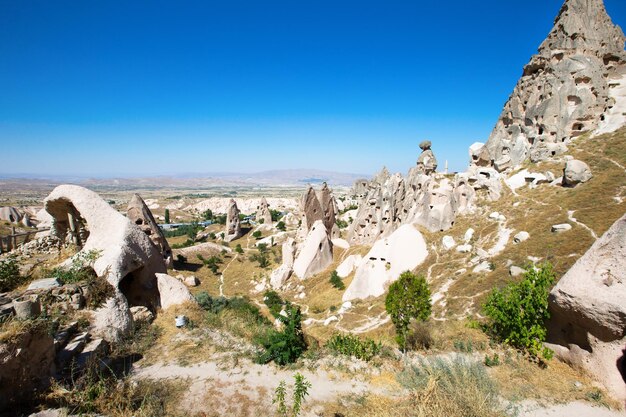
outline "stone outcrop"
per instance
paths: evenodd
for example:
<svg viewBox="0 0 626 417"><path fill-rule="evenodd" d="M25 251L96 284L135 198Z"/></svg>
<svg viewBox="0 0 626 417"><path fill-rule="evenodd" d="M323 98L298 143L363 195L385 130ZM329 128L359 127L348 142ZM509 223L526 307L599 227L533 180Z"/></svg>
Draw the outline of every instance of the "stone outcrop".
<svg viewBox="0 0 626 417"><path fill-rule="evenodd" d="M224 241L229 242L237 239L242 236L241 223L239 216L240 212L234 199L231 199L229 205L227 213Z"/></svg>
<svg viewBox="0 0 626 417"><path fill-rule="evenodd" d="M422 151L417 161L417 165L419 172L429 175L436 171L437 165L437 161L435 156L431 148L432 144L431 141L422 141L419 146Z"/></svg>
<svg viewBox="0 0 626 417"><path fill-rule="evenodd" d="M270 274L270 284L273 288L278 289L282 288L293 273L293 268L297 247L295 240L293 238L289 238L282 244L282 264Z"/></svg>
<svg viewBox="0 0 626 417"><path fill-rule="evenodd" d="M97 330L106 335L108 341L114 341L131 328L133 320L128 309L133 306L145 306L154 312L160 305L160 296L157 286L155 273L165 273L166 267L163 257L158 249L146 234L129 219L118 212L94 192L79 186L71 185L62 185L55 188L44 201L45 210L52 216L51 234L63 241L71 239L82 247L81 253L93 252L99 254L92 266L97 276L105 278L115 289L115 295L98 313Z"/></svg>
<svg viewBox="0 0 626 417"><path fill-rule="evenodd" d="M129 203L127 210L127 217L143 231L159 249L167 266L171 266L173 261L172 251L163 233L157 224L150 210L142 198L138 194L134 194Z"/></svg>
<svg viewBox="0 0 626 417"><path fill-rule="evenodd" d="M257 208L256 217L256 221L260 223L263 219L263 224L270 225L272 224L272 218L268 203L264 196L262 197Z"/></svg>
<svg viewBox="0 0 626 417"><path fill-rule="evenodd" d="M322 220L318 220L312 226L306 238L300 247L298 255L293 264L293 272L301 279L305 279L324 270L332 263L333 259L332 243L326 228Z"/></svg>
<svg viewBox="0 0 626 417"><path fill-rule="evenodd" d="M167 274L157 273L156 276L157 278L158 288L161 295L161 306L163 309L167 309L172 306L182 304L186 302L195 302L195 298L191 294L185 284L179 280Z"/></svg>
<svg viewBox="0 0 626 417"><path fill-rule="evenodd" d="M611 86L612 79L623 77L626 68L625 37L620 28L612 23L601 0L566 0L555 21L553 29L523 70L522 76L506 104L496 125L484 147L474 146L470 151L472 163L479 166L493 166L499 171L514 167L529 158L533 161L540 161L563 154L572 140L583 133L595 130L610 114L616 102Z"/></svg>
<svg viewBox="0 0 626 417"><path fill-rule="evenodd" d="M301 199L302 221L302 228L304 232L308 232L317 221L322 221L329 235L333 237L338 237L339 233L336 223L337 205L331 190L325 182L319 191L315 191L311 185Z"/></svg>
<svg viewBox="0 0 626 417"><path fill-rule="evenodd" d="M581 183L586 182L592 178L592 174L590 169L587 164L581 161L577 160L570 160L566 162L565 167L563 173L562 185L568 187L573 187Z"/></svg>
<svg viewBox="0 0 626 417"><path fill-rule="evenodd" d="M622 350L626 344L626 217L625 214L602 236L589 249L560 280L550 293L550 307L552 315L549 325L549 340L554 344L555 352L566 360L584 368L599 379L617 398L626 399L626 392L623 380L615 363L624 356Z"/></svg>
<svg viewBox="0 0 626 417"><path fill-rule="evenodd" d="M17 223L21 221L23 217L23 213L18 209L14 207L0 207L0 220L7 221L11 223Z"/></svg>
<svg viewBox="0 0 626 417"><path fill-rule="evenodd" d="M342 300L346 301L376 297L384 294L388 285L397 280L401 273L408 270L412 270L424 261L428 254L426 243L421 233L411 225L403 225L387 238L381 239L376 242L368 253L358 265L354 278L344 294Z"/></svg>

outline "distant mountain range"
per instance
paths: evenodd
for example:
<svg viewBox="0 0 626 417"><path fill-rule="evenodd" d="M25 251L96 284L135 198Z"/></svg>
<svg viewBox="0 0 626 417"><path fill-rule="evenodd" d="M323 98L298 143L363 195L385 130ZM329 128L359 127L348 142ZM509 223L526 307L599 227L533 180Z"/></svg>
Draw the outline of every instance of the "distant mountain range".
<svg viewBox="0 0 626 417"><path fill-rule="evenodd" d="M103 177L21 174L0 174L0 180L53 183L73 183L88 186L113 187L183 188L191 187L191 188L235 186L303 186L307 184L318 184L325 182L332 186L351 186L358 178L369 178L369 175L342 173L310 169L297 169L293 170L274 170L255 173L190 173L173 175L125 177Z"/></svg>

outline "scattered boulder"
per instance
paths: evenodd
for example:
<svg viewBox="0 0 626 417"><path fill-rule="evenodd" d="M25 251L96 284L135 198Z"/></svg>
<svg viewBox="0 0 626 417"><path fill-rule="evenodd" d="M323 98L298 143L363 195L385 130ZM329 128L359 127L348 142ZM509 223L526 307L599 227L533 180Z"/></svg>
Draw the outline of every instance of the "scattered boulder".
<svg viewBox="0 0 626 417"><path fill-rule="evenodd" d="M522 275L526 273L526 270L517 266L512 265L509 269L509 274L513 277L521 276Z"/></svg>
<svg viewBox="0 0 626 417"><path fill-rule="evenodd" d="M342 298L343 302L358 299L364 299L370 297L377 297L385 293L387 286L399 278L401 273L408 270L412 270L422 263L428 255L426 243L421 233L412 225L403 225L386 238L379 239L360 263L357 268L354 279L346 290Z"/></svg>
<svg viewBox="0 0 626 417"><path fill-rule="evenodd" d="M161 308L166 309L172 306L182 304L186 302L195 302L195 299L186 286L182 282L171 276L163 273L158 273L156 274L159 292L161 295Z"/></svg>
<svg viewBox="0 0 626 417"><path fill-rule="evenodd" d="M135 323L139 323L144 321L147 322L152 322L154 319L154 314L144 306L137 306L129 308L134 322Z"/></svg>
<svg viewBox="0 0 626 417"><path fill-rule="evenodd" d="M455 247L456 245L456 243L453 237L448 235L442 238L442 244L443 248L447 251Z"/></svg>
<svg viewBox="0 0 626 417"><path fill-rule="evenodd" d="M172 251L162 231L158 226L150 210L144 201L136 192L131 199L127 208L127 217L144 232L157 247L160 251L163 257L167 267L171 267L173 260Z"/></svg>
<svg viewBox="0 0 626 417"><path fill-rule="evenodd" d="M568 187L574 187L579 184L586 182L592 178L592 174L587 164L579 160L571 160L566 162L565 167L563 173L562 185Z"/></svg>
<svg viewBox="0 0 626 417"><path fill-rule="evenodd" d="M530 234L528 232L524 231L520 231L520 232L516 234L513 238L514 242L518 244L523 242L529 239L530 238Z"/></svg>
<svg viewBox="0 0 626 417"><path fill-rule="evenodd" d="M322 220L319 220L314 223L301 247L298 255L293 264L293 272L301 279L305 279L322 271L328 267L333 261L332 243Z"/></svg>
<svg viewBox="0 0 626 417"><path fill-rule="evenodd" d="M185 285L186 285L189 287L195 287L199 285L200 283L196 276L192 275L187 277L186 276L183 281Z"/></svg>
<svg viewBox="0 0 626 417"><path fill-rule="evenodd" d="M231 199L229 205L227 213L226 226L225 231L224 242L230 242L241 237L242 235L241 222L239 216L240 212L234 199Z"/></svg>
<svg viewBox="0 0 626 417"><path fill-rule="evenodd" d="M467 253L471 252L472 248L472 245L468 244L463 244L465 245L460 245L456 247L456 251L460 253Z"/></svg>
<svg viewBox="0 0 626 417"><path fill-rule="evenodd" d="M572 226L568 223L563 223L565 224L560 224L554 225L551 227L551 231L554 233L560 233L571 230L572 228Z"/></svg>
<svg viewBox="0 0 626 417"><path fill-rule="evenodd" d="M464 243L467 244L471 241L473 237L475 232L473 228L468 228L470 229L467 229L464 235Z"/></svg>
<svg viewBox="0 0 626 417"><path fill-rule="evenodd" d="M555 344L555 352L568 361L584 368L601 381L612 394L622 401L626 399L623 377L616 366L618 359L623 357L623 349L626 344L626 278L626 214L612 225L570 269L560 280L550 293L550 303L551 317L549 329L549 341Z"/></svg>
<svg viewBox="0 0 626 417"><path fill-rule="evenodd" d="M28 290L32 290L47 289L59 287L61 286L61 282L56 278L48 278L44 279L39 279L34 281L29 284L28 289Z"/></svg>

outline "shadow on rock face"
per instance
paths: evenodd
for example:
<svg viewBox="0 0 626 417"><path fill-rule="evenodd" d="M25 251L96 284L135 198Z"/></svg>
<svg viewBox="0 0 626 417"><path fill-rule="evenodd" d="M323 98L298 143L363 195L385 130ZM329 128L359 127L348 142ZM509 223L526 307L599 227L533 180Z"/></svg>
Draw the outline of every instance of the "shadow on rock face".
<svg viewBox="0 0 626 417"><path fill-rule="evenodd" d="M616 360L616 365L619 372L624 382L626 383L626 346L622 351L622 356L618 358L617 362Z"/></svg>

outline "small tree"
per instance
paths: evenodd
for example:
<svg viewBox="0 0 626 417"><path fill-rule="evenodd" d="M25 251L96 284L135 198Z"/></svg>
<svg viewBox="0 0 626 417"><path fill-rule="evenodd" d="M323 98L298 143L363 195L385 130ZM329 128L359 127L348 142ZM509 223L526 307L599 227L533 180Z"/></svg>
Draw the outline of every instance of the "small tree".
<svg viewBox="0 0 626 417"><path fill-rule="evenodd" d="M427 282L423 276L417 276L409 271L406 271L401 274L398 280L391 285L385 301L385 307L395 326L397 335L396 340L401 347L406 351L406 337L409 325L412 319L424 321L430 317L431 311L431 306L430 291Z"/></svg>
<svg viewBox="0 0 626 417"><path fill-rule="evenodd" d="M276 228L280 231L286 231L286 225L283 221L279 221L276 225Z"/></svg>
<svg viewBox="0 0 626 417"><path fill-rule="evenodd" d="M166 225L170 223L170 213L169 209L165 209L164 217Z"/></svg>
<svg viewBox="0 0 626 417"><path fill-rule="evenodd" d="M253 232L252 236L256 239L258 240L259 239L262 237L262 232L258 230L254 232Z"/></svg>
<svg viewBox="0 0 626 417"><path fill-rule="evenodd" d="M212 210L208 209L202 213L202 217L205 218L203 219L209 221L213 219L213 214Z"/></svg>
<svg viewBox="0 0 626 417"><path fill-rule="evenodd" d="M242 248L241 244L237 244L235 248L235 252L237 252L239 254L243 254L244 252L243 248Z"/></svg>
<svg viewBox="0 0 626 417"><path fill-rule="evenodd" d="M345 286L343 282L339 276L336 270L335 270L331 273L329 281L333 286L334 287L339 290L344 290Z"/></svg>
<svg viewBox="0 0 626 417"><path fill-rule="evenodd" d="M265 349L257 358L258 363L266 363L273 361L279 365L283 365L295 362L306 349L307 347L302 330L301 322L302 316L300 308L289 303L285 307L286 316L280 315L277 318L285 325L282 331L271 330L264 336L256 341Z"/></svg>
<svg viewBox="0 0 626 417"><path fill-rule="evenodd" d="M545 325L550 316L548 308L548 299L550 288L555 280L555 274L550 263L545 263L537 269L531 268L525 273L522 282L515 284L511 284L500 290L494 289L482 308L491 321L486 326L489 332L498 339L517 348L526 349L532 356L550 359L553 352L543 346L547 331Z"/></svg>

